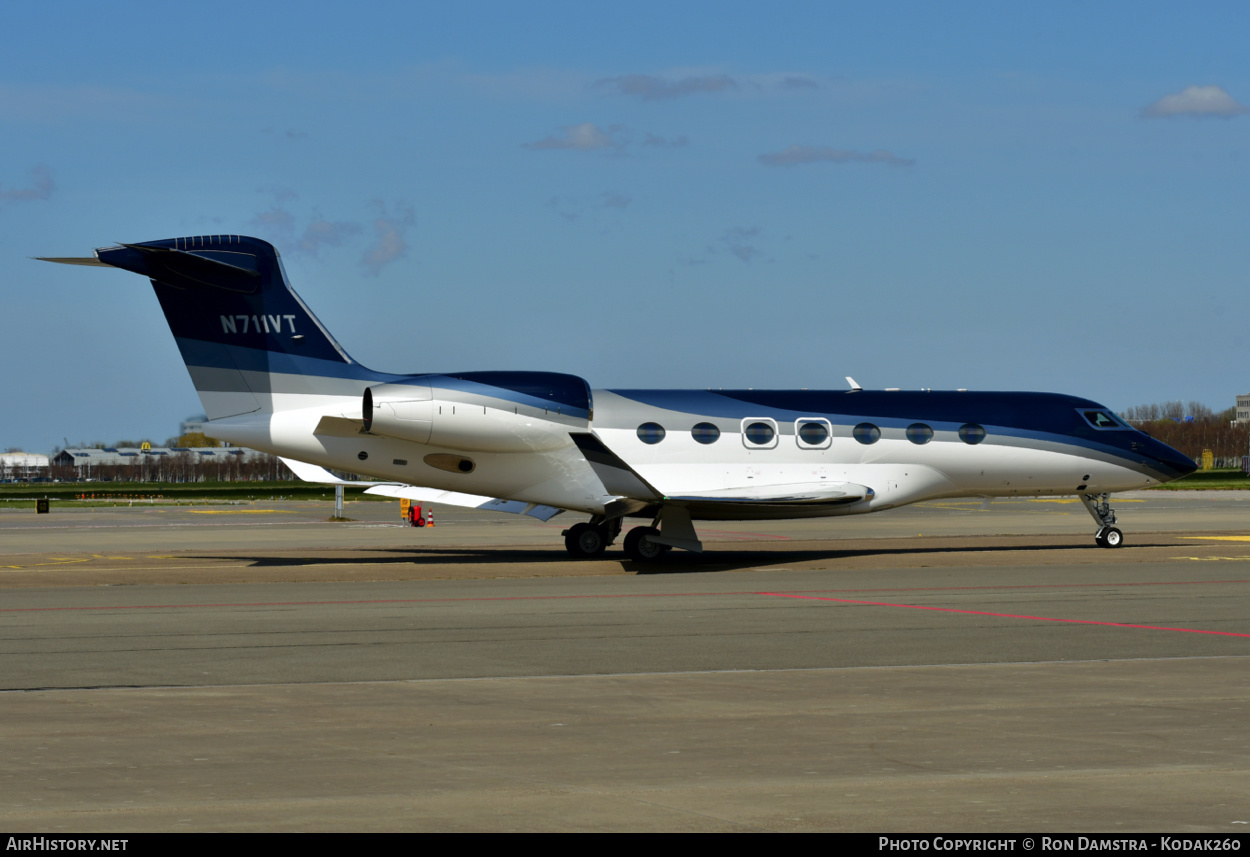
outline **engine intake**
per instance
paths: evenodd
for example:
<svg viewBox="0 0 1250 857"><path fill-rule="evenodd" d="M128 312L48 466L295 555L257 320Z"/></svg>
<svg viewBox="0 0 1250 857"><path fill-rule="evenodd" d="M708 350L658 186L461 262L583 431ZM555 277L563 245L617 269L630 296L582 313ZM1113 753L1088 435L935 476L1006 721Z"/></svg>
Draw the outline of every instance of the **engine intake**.
<svg viewBox="0 0 1250 857"><path fill-rule="evenodd" d="M429 443L433 425L433 405L430 387L425 385L385 384L365 389L362 410L364 429L369 432L389 437L421 443Z"/></svg>

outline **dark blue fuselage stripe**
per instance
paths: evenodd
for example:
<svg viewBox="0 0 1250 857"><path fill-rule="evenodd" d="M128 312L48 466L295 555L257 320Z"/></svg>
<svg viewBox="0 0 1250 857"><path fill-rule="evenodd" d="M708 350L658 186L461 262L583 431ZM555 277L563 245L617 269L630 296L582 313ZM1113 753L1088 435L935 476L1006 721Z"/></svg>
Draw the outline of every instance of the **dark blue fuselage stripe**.
<svg viewBox="0 0 1250 857"><path fill-rule="evenodd" d="M403 381L407 376L374 372L358 364L272 351L178 337L176 341L186 365L199 367L334 378L365 381L371 384Z"/></svg>
<svg viewBox="0 0 1250 857"><path fill-rule="evenodd" d="M685 413L693 424L701 418L748 419L752 417L769 417L784 423L807 417L822 417L847 428L863 422L890 429L903 429L914 423L923 423L937 430L953 432L969 422L984 427L990 437L998 436L1077 447L1110 456L1135 469L1149 468L1168 480L1194 471L1193 462L1170 447L1134 429L1095 430L1079 415L1082 409L1108 410L1091 400L1059 394L1004 392L940 392L736 391L612 390L614 394L647 406ZM686 426L665 426L671 430L685 430Z"/></svg>
<svg viewBox="0 0 1250 857"><path fill-rule="evenodd" d="M177 344L189 368L235 369L251 372L355 380L369 385L386 383L426 385L436 389L451 390L505 401L531 408L558 411L563 415L585 419L589 417L589 409L574 402L559 401L461 377L435 374L425 375L400 375L375 372L355 363L346 363L264 350L222 345L218 343L179 338ZM543 373L532 373L532 378L540 378ZM521 378L525 373L514 373ZM560 398L573 398L570 394Z"/></svg>

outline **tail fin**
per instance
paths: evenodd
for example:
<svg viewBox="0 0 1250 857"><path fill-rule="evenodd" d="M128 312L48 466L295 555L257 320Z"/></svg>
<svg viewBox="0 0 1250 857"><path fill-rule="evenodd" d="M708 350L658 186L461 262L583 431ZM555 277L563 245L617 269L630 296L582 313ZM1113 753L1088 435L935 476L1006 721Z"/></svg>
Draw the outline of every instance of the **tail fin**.
<svg viewBox="0 0 1250 857"><path fill-rule="evenodd" d="M313 404L328 397L359 396L368 384L386 379L353 361L289 286L275 247L262 240L245 236L221 235L177 238L97 249L95 262L149 276L209 420L259 411L268 412ZM48 259L81 264L86 260Z"/></svg>

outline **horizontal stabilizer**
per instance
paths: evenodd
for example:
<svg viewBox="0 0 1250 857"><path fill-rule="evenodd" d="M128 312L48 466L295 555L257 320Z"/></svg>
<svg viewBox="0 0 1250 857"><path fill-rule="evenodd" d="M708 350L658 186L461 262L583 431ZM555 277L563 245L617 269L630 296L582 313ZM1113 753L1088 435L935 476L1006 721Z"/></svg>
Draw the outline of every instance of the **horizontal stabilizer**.
<svg viewBox="0 0 1250 857"><path fill-rule="evenodd" d="M196 253L168 247L121 243L116 246L97 250L95 257L35 257L39 260L74 265L121 268L176 287L214 288L237 293L252 294L261 290L260 271L255 267L255 256L238 252L224 252L206 249Z"/></svg>
<svg viewBox="0 0 1250 857"><path fill-rule="evenodd" d="M100 259L108 264L148 276L152 279L172 286L222 289L226 291L250 294L258 292L261 286L260 273L254 266L255 257L241 253L226 253L205 250L198 253L172 248L123 243L117 248L107 248L96 252ZM232 262L210 257L209 253L219 256L228 256Z"/></svg>
<svg viewBox="0 0 1250 857"><path fill-rule="evenodd" d="M101 261L94 257L33 257L37 260L62 264L86 266L113 267Z"/></svg>

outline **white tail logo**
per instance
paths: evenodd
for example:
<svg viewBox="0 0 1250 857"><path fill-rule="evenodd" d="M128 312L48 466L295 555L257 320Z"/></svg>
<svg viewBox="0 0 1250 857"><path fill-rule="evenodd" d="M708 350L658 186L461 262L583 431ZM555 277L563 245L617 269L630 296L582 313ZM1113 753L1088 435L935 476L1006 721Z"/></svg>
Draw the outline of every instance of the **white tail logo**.
<svg viewBox="0 0 1250 857"><path fill-rule="evenodd" d="M220 316L223 332L232 334L243 333L281 333L283 320L287 322L289 332L295 333L294 320L296 316L292 314L282 315L224 315ZM242 331L238 330L241 321Z"/></svg>

